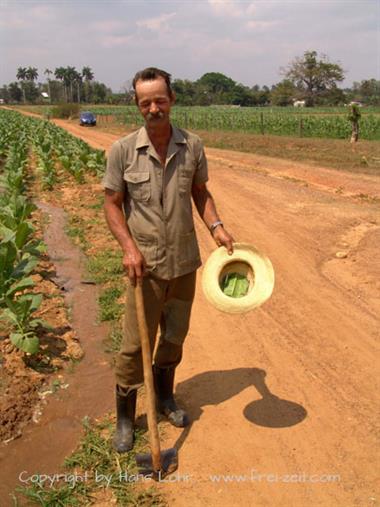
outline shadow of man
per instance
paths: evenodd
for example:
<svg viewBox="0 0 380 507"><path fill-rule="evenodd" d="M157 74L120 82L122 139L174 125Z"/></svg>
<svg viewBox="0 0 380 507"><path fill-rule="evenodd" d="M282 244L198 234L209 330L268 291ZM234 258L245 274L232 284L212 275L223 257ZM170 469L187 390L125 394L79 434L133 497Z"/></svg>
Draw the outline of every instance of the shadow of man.
<svg viewBox="0 0 380 507"><path fill-rule="evenodd" d="M238 368L236 369L204 372L182 382L177 385L176 396L186 408L192 422L199 420L203 412L202 407L209 405L217 405L233 397L248 387L253 385L263 398L253 401L246 406L242 413L246 419L257 425L273 428L281 428L293 426L303 421L307 415L307 411L300 405L294 402L282 399L271 393L265 382L266 371L256 368ZM183 430L174 447L179 450L190 432L192 423ZM186 400L191 400L191 404Z"/></svg>

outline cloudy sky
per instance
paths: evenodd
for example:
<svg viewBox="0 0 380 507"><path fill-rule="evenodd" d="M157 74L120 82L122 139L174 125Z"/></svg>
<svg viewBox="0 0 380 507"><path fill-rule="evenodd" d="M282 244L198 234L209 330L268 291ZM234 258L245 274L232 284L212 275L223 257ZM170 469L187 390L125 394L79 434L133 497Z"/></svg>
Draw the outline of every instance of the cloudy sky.
<svg viewBox="0 0 380 507"><path fill-rule="evenodd" d="M14 80L18 66L36 66L43 82L45 68L54 69L59 66L74 66L79 70L88 65L93 69L96 79L105 83L117 92L133 77L136 71L148 66L157 66L169 71L174 77L195 80L207 72L222 72L236 81L249 86L256 84L269 86L281 80L280 68L286 66L293 58L313 49L329 56L330 60L341 64L347 73L344 85L350 86L352 82L370 78L380 79L380 0L149 0L0 0L0 86Z"/></svg>

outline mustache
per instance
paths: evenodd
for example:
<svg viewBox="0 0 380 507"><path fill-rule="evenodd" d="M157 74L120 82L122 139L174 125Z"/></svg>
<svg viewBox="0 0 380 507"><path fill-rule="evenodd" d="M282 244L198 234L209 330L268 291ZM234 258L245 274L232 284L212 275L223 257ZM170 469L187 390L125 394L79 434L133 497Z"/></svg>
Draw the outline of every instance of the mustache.
<svg viewBox="0 0 380 507"><path fill-rule="evenodd" d="M146 118L149 120L157 119L161 119L164 118L164 113L160 111L156 113L148 113Z"/></svg>

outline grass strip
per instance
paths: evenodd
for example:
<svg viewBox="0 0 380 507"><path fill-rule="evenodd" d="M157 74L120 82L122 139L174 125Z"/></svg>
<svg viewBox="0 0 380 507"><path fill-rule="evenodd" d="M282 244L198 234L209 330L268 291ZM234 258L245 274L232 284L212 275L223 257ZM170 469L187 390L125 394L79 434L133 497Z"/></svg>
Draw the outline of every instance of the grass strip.
<svg viewBox="0 0 380 507"><path fill-rule="evenodd" d="M16 488L13 498L15 506L25 505L22 499L28 499L28 505L39 505L43 507L50 507L54 506L71 507L90 505L101 499L113 505L126 506L146 507L151 506L162 507L168 505L149 483L150 479L146 479L139 474L135 464L135 454L139 452L146 452L145 431L141 429L136 432L136 439L133 451L125 454L119 454L113 450L110 437L114 423L108 415L100 421L92 422L86 416L82 421L84 433L77 448L64 462L62 473L48 477L44 474L34 473L34 482L30 485ZM136 488L137 483L142 487Z"/></svg>

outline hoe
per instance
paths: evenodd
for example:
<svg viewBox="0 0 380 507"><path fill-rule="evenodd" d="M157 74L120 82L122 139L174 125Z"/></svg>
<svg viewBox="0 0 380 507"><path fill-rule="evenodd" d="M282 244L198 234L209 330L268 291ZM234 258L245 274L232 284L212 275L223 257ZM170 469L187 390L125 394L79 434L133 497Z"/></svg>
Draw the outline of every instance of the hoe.
<svg viewBox="0 0 380 507"><path fill-rule="evenodd" d="M152 359L148 331L145 316L142 288L141 284L137 283L135 289L136 308L142 351L144 378L147 400L147 416L151 454L136 454L136 462L139 468L139 472L145 476L149 476L158 480L175 471L178 466L178 456L177 451L174 447L161 452L157 423L155 396L153 381L152 364Z"/></svg>

